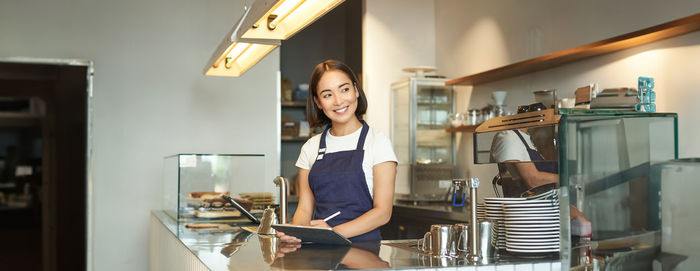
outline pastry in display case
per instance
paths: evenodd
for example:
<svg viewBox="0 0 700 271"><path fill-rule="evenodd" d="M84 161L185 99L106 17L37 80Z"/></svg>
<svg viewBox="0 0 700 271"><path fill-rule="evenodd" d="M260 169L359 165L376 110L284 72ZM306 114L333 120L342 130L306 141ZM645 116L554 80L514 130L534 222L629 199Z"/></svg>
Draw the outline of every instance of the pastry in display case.
<svg viewBox="0 0 700 271"><path fill-rule="evenodd" d="M240 206L253 213L261 213L263 208L273 203L273 199L270 193L259 192L263 189L265 158L263 154L179 154L170 156L164 158L163 209L167 214L178 221L244 222L248 220L241 213L221 196L231 196Z"/></svg>

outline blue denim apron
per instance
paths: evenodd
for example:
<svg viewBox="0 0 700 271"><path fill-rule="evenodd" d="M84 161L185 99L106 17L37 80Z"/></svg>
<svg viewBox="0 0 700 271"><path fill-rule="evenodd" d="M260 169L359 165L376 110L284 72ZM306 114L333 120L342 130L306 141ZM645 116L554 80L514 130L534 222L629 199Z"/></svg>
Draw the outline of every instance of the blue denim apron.
<svg viewBox="0 0 700 271"><path fill-rule="evenodd" d="M332 227L348 222L360 216L373 208L373 201L370 195L362 165L364 154L363 146L369 129L368 125L362 120L363 125L356 149L331 153L326 153L326 136L330 129L330 125L326 128L321 136L318 154L317 158L309 173L309 184L315 199L314 219L323 219L341 210L341 214L325 222ZM353 242L382 240L379 229L375 229L364 234L348 239Z"/></svg>

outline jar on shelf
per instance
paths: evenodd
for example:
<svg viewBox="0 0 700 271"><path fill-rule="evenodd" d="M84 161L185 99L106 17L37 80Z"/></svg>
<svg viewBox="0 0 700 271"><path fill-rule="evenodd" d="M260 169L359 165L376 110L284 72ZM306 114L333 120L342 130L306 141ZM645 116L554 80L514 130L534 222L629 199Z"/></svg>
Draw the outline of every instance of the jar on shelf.
<svg viewBox="0 0 700 271"><path fill-rule="evenodd" d="M451 126L452 127L457 127L463 125L465 122L465 118L464 114L460 113L451 113L450 115L449 113L448 119Z"/></svg>
<svg viewBox="0 0 700 271"><path fill-rule="evenodd" d="M477 109L471 109L467 111L466 116L466 123L469 125L476 125L482 122L482 119L481 110Z"/></svg>

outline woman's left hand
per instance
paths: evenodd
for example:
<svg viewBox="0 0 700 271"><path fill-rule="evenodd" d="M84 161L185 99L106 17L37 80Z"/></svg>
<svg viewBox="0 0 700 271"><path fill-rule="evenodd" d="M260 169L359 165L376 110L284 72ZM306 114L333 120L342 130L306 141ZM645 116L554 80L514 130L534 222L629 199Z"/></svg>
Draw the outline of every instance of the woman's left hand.
<svg viewBox="0 0 700 271"><path fill-rule="evenodd" d="M310 222L310 226L320 228L332 228L323 220L311 220Z"/></svg>

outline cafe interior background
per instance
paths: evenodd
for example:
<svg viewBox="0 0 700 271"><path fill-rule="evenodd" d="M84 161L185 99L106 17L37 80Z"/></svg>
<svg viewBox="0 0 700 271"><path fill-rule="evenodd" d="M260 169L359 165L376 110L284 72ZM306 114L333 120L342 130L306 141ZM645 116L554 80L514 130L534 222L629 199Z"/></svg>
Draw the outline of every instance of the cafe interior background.
<svg viewBox="0 0 700 271"><path fill-rule="evenodd" d="M223 36L243 13L244 1L224 0L192 1L163 1L10 0L0 3L0 60L11 62L20 59L35 61L75 59L91 61L93 65L92 91L88 97L87 178L83 185L87 190L86 201L77 205L84 215L84 237L59 238L58 247L44 247L44 254L63 245L75 250L64 251L65 259L42 258L59 266L93 270L143 270L148 268L149 212L161 208L164 156L180 153L253 153L265 155L265 180L254 183L260 191L276 192L272 179L280 173L280 78L287 61L320 61L320 52L334 52L342 60L359 67L370 105L366 118L371 127L390 134L390 84L410 76L401 69L416 66L435 66L439 75L455 78L630 32L694 14L700 11L700 2L693 0L663 1L567 1L545 0L520 1L412 0L350 0L362 16L354 22L338 9L321 18L329 24L311 26L298 35L330 37L315 44L315 50L299 48L285 51L285 44L271 52L240 77L203 76L202 68ZM638 76L654 77L656 84L657 112L678 112L679 158L700 156L700 144L697 140L700 92L700 31L544 70L471 87L457 86L457 111L486 106L491 100L491 91L508 90L506 104L512 107L531 102L533 90L557 88L561 97L572 97L575 89L593 82L602 87L634 87ZM495 165L473 165L471 155L472 137L457 134L457 177L478 177L489 181L495 171ZM304 62L297 67L286 67L291 73L309 74L311 68ZM408 191L408 181L399 179L396 188L397 193ZM10 251L24 241L15 239L16 243L3 242L3 251ZM483 189L480 198L491 196L489 189ZM62 228L76 222L59 220ZM83 240L77 245L69 245L69 240ZM346 25L359 22L360 30Z"/></svg>

